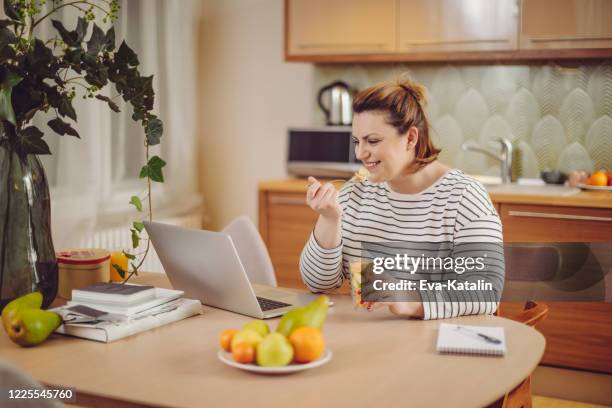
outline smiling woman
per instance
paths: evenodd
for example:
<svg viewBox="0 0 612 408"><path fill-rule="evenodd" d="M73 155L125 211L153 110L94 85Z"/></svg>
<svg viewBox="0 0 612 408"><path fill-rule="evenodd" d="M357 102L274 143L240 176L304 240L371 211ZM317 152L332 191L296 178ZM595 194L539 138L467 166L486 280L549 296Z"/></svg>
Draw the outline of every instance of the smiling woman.
<svg viewBox="0 0 612 408"><path fill-rule="evenodd" d="M350 262L363 260L372 246L384 247L384 255L392 257L408 248L418 248L417 256L459 257L482 256L486 250L487 264L485 269L461 274L424 270L407 274L394 270L393 279L434 279L438 281L455 279L465 283L480 281L491 284L488 291L456 291L446 285L446 289L405 291L390 302L376 302L388 306L392 313L427 319L454 317L460 315L494 313L500 300L504 278L504 262L500 219L485 190L479 182L455 169L451 169L437 160L440 150L434 147L429 135L429 124L424 112L425 92L423 87L409 81L396 81L379 84L362 91L354 99L353 139L356 156L370 172L366 180L352 179L338 192L331 183L322 184L311 176L306 198L308 205L320 214L314 230L301 255L300 268L304 283L311 291L320 292L338 287L349 277Z"/></svg>

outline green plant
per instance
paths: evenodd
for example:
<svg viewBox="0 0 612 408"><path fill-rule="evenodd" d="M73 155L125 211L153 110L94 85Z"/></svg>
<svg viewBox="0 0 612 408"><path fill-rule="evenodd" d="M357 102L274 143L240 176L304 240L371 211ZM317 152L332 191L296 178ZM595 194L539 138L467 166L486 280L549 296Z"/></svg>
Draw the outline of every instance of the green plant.
<svg viewBox="0 0 612 408"><path fill-rule="evenodd" d="M15 151L21 156L32 154L51 154L43 132L30 122L38 112L55 112L55 117L47 122L47 126L60 136L68 135L81 138L69 121L78 121L73 102L78 90L84 99L95 98L107 104L112 111L119 112L119 106L114 100L120 96L133 107L132 120L141 122L145 136L144 144L146 161L138 175L147 182L146 197L132 196L130 202L139 212L143 212L143 200L147 201L148 219L152 219L151 192L151 182L164 182L162 169L166 163L158 156L149 156L149 147L158 144L163 133L163 122L152 112L154 103L153 76L142 76L138 70L139 63L138 56L124 41L116 48L114 27L104 31L93 21L100 16L104 23L116 21L119 8L118 0L56 0L52 1L40 0L4 0L4 9L7 19L0 20L0 123L2 127L0 145ZM42 22L64 7L77 8L81 13L74 30L68 30L59 20L50 20L58 35L52 38L41 39L34 36L34 29ZM125 282L139 270L150 248L148 240L145 250L140 254L124 252L130 260L131 271L125 271L117 265L113 265ZM139 246L144 225L141 221L135 221L131 229L133 250ZM113 85L118 95L111 97L101 94L101 89ZM85 40L91 24L91 34ZM51 8L43 14L43 8Z"/></svg>

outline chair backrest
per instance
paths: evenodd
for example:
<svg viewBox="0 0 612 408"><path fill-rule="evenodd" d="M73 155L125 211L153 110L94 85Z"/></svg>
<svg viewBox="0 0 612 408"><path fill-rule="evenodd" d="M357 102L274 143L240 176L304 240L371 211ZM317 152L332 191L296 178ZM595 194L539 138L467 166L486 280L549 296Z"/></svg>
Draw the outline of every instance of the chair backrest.
<svg viewBox="0 0 612 408"><path fill-rule="evenodd" d="M245 269L250 282L255 283L272 286L277 286L277 283L272 262L264 242L255 226L246 215L242 215L234 220L222 230L231 237L241 261Z"/></svg>
<svg viewBox="0 0 612 408"><path fill-rule="evenodd" d="M514 320L533 327L547 317L549 311L549 307L545 304L541 303L537 303L532 301L527 301L525 304L524 310L512 319Z"/></svg>

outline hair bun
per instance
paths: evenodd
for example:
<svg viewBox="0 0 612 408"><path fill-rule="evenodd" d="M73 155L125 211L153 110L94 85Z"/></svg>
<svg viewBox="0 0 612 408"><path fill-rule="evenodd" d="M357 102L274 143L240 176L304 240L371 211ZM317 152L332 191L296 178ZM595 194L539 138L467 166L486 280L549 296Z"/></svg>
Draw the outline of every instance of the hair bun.
<svg viewBox="0 0 612 408"><path fill-rule="evenodd" d="M425 105L427 103L426 96L426 92L425 88L421 85L417 83L411 81L407 79L401 79L397 81L397 85L407 92L411 94L421 105Z"/></svg>

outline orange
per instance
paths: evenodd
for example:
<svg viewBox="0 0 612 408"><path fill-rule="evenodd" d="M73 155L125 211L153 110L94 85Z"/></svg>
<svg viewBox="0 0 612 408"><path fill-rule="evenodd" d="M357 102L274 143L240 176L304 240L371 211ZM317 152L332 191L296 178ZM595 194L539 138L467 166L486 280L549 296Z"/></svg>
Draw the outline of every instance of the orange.
<svg viewBox="0 0 612 408"><path fill-rule="evenodd" d="M304 326L293 331L288 338L294 350L294 360L299 363L307 363L315 360L321 356L325 348L325 343L324 338L319 329Z"/></svg>
<svg viewBox="0 0 612 408"><path fill-rule="evenodd" d="M593 173L590 177L590 180L593 186L607 186L608 181L608 177L604 171L598 171Z"/></svg>
<svg viewBox="0 0 612 408"><path fill-rule="evenodd" d="M255 352L255 347L248 343L238 343L232 347L232 355L235 361L239 363L245 364L249 364L254 362L256 353Z"/></svg>
<svg viewBox="0 0 612 408"><path fill-rule="evenodd" d="M219 343L222 349L228 352L232 351L231 350L231 342L234 336L234 334L238 331L235 329L227 329L222 332L219 341Z"/></svg>

